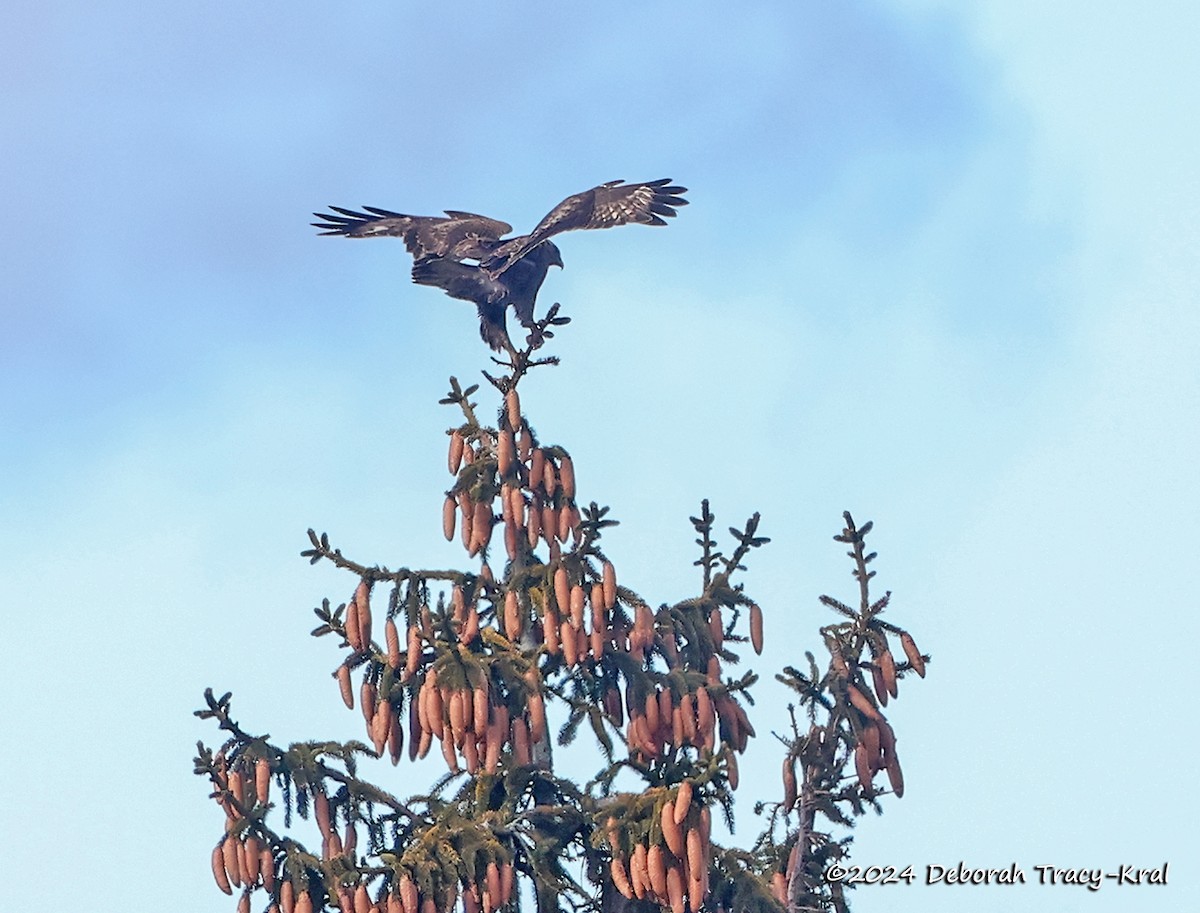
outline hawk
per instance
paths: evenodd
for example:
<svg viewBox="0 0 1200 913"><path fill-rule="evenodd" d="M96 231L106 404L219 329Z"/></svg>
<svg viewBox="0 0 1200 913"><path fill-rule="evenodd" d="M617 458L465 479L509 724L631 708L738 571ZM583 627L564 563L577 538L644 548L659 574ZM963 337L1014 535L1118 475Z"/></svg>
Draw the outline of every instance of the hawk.
<svg viewBox="0 0 1200 913"><path fill-rule="evenodd" d="M672 185L670 179L631 184L614 180L569 197L553 208L528 235L505 238L513 229L508 223L473 213L447 209L444 217L413 216L368 206L361 212L331 206L332 213L313 213L321 221L312 223L322 234L350 237L400 237L413 257L412 279L415 283L438 287L451 297L475 303L481 323L481 336L494 351L511 348L504 315L510 306L523 326L532 327L536 297L551 266L563 267L559 248L548 238L569 230L608 228L630 223L660 226L688 201L681 196L687 188Z"/></svg>

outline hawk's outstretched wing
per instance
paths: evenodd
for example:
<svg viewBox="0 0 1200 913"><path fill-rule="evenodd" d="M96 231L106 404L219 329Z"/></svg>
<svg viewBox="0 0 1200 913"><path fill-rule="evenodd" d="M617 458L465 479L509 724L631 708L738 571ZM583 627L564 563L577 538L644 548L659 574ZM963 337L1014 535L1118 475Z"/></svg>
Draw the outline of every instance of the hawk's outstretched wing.
<svg viewBox="0 0 1200 913"><path fill-rule="evenodd" d="M332 213L313 213L321 222L311 223L325 235L340 235L353 238L374 237L400 237L416 260L434 255L454 259L483 259L497 247L499 238L513 230L507 223L476 214L458 211L446 211L446 217L411 216L373 207L364 207L365 213L331 206Z"/></svg>
<svg viewBox="0 0 1200 913"><path fill-rule="evenodd" d="M627 185L623 180L611 181L565 199L548 213L529 235L512 239L498 245L481 263L494 277L501 274L535 247L553 235L571 230L609 228L629 223L659 226L666 225L665 218L675 217L677 208L686 205L688 201L681 196L688 188L671 184L670 178Z"/></svg>

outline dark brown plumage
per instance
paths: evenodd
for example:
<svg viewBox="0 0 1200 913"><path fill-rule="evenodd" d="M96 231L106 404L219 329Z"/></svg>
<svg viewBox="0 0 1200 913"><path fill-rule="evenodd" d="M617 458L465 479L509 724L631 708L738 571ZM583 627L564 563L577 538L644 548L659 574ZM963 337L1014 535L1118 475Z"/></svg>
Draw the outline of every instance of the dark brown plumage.
<svg viewBox="0 0 1200 913"><path fill-rule="evenodd" d="M612 181L564 200L540 221L531 234L505 240L501 237L513 230L509 224L477 214L448 210L445 217L412 216L373 207L364 207L365 213L331 206L331 213L313 213L322 221L311 223L325 235L401 238L414 259L412 278L415 283L438 287L452 297L476 303L481 323L481 337L496 351L511 347L505 324L505 311L511 306L524 327L533 326L536 297L550 266L563 266L559 249L547 239L556 234L575 229L607 228L629 223L661 225L687 202L680 196L687 188L671 185L668 179L636 184Z"/></svg>

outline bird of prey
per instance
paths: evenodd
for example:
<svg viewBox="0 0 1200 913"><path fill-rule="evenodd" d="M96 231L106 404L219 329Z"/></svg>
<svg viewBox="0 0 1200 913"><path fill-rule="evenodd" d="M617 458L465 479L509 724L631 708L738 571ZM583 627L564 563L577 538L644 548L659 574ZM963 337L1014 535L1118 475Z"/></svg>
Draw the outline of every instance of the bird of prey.
<svg viewBox="0 0 1200 913"><path fill-rule="evenodd" d="M561 201L528 235L504 238L513 229L508 223L467 212L447 210L445 217L412 216L367 206L364 213L332 206L333 213L313 213L323 221L311 223L324 234L351 237L400 237L414 260L412 279L416 283L440 288L450 296L476 304L481 324L481 336L496 352L511 347L505 324L505 311L511 306L523 326L532 327L535 300L550 266L563 266L560 251L549 237L573 229L607 228L629 223L665 226L665 217L675 217L677 208L688 203L681 195L687 188L671 185L670 179L632 184L614 180Z"/></svg>

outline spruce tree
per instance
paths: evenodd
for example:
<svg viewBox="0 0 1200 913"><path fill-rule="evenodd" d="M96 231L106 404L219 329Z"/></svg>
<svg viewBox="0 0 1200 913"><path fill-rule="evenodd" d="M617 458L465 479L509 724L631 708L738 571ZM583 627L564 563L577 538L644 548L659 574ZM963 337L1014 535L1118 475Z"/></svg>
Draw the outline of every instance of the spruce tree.
<svg viewBox="0 0 1200 913"><path fill-rule="evenodd" d="M461 413L448 433L451 486L444 501L443 533L462 542L471 570L390 568L348 559L325 535L309 530L310 562L330 561L350 575L348 602L318 606L316 637L327 637L340 653L334 676L346 705L364 713L365 741L275 744L234 722L230 698L208 691L198 717L215 720L226 738L216 751L200 742L194 770L209 780L225 824L211 857L214 879L225 893L240 891L238 908L300 913L338 908L346 913L531 913L690 913L772 913L848 909L843 886L850 837L830 834L904 789L894 733L882 710L911 672L923 677L927 661L906 630L881 618L890 597L872 598L868 522L857 527L848 512L836 540L848 548L859 590L854 604L819 597L838 617L819 631L828 660L786 668L775 678L793 693L784 718L778 697L768 719L788 722L777 738L783 766L778 801L757 806L764 828L749 847L722 846L712 838L715 814L732 827L740 758L757 734L748 708L759 677L740 669L748 649L762 652L764 613L745 588L745 561L766 542L757 513L720 543L707 500L691 520L697 534L699 594L657 609L606 558L602 539L616 524L605 507L581 499L569 450L539 438L522 406L520 389L534 371L558 364L540 353L567 320L555 305L532 329L522 349L510 348L481 385L462 387L453 376L444 403ZM448 771L423 794L399 798L387 787L383 757L395 764L440 751ZM557 772L554 752L582 735L596 743L602 762L587 783ZM294 815L316 819L322 845L309 847L289 835Z"/></svg>

